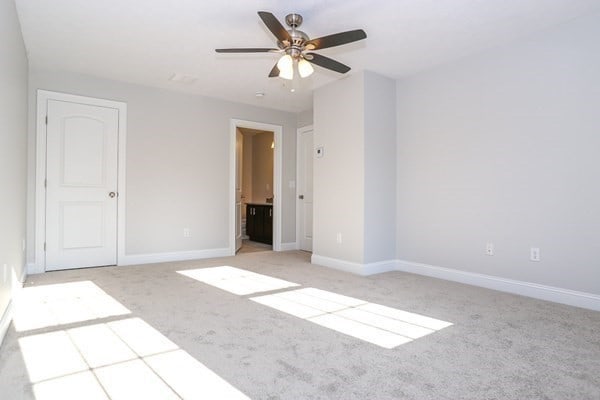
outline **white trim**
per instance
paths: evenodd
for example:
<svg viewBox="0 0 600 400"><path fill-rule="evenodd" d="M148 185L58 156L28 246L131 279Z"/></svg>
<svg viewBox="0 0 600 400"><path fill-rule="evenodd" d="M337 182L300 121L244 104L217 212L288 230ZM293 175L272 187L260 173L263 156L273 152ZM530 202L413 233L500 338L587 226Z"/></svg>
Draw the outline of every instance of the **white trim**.
<svg viewBox="0 0 600 400"><path fill-rule="evenodd" d="M368 275L383 273L387 272L396 271L397 260L386 260L384 261L364 264L363 267L367 274Z"/></svg>
<svg viewBox="0 0 600 400"><path fill-rule="evenodd" d="M281 201L282 195L282 171L283 127L280 125L276 125L245 120L235 119L230 119L230 161L229 166L230 170L229 183L230 189L229 200L230 198L229 215L229 253L225 255L235 255L235 205L236 201L235 194L235 186L236 132L236 127L268 131L273 132L274 136L274 164L273 191L274 195L273 204L273 251L282 251L281 247L282 223L282 205Z"/></svg>
<svg viewBox="0 0 600 400"><path fill-rule="evenodd" d="M280 250L281 251L287 251L296 250L298 249L298 245L297 242L290 242L288 243L281 243Z"/></svg>
<svg viewBox="0 0 600 400"><path fill-rule="evenodd" d="M600 311L600 295L576 291L521 281L441 267L408 261L398 260L396 268L399 271L412 273L486 288L564 304L593 310Z"/></svg>
<svg viewBox="0 0 600 400"><path fill-rule="evenodd" d="M43 273L45 272L44 266L40 264L33 262L32 263L28 263L26 267L27 273L27 275L31 275Z"/></svg>
<svg viewBox="0 0 600 400"><path fill-rule="evenodd" d="M367 264L360 264L313 254L311 258L311 263L344 271L363 276L371 275L391 271L406 272L495 290L558 303L594 310L600 312L600 295L516 280L447 268L402 260L391 260Z"/></svg>
<svg viewBox="0 0 600 400"><path fill-rule="evenodd" d="M347 272L364 276L366 275L362 269L362 264L355 263L346 261L323 256L318 255L313 253L311 257L311 263L327 267L336 269Z"/></svg>
<svg viewBox="0 0 600 400"><path fill-rule="evenodd" d="M15 303L15 299L18 299L19 296L26 278L26 268L22 268L22 272L20 277L16 277L13 269L11 267L9 280L10 284L10 297L11 299L3 313L0 317L0 347L8 330L8 329L13 318L14 311L13 308Z"/></svg>
<svg viewBox="0 0 600 400"><path fill-rule="evenodd" d="M230 255L230 248L220 248L218 249L194 250L190 251L157 253L147 254L125 255L121 260L120 265L124 266L127 265L134 265L158 263L201 259L212 258L225 257Z"/></svg>
<svg viewBox="0 0 600 400"><path fill-rule="evenodd" d="M298 196L298 189L300 170L300 161L301 155L300 142L300 138L301 134L308 131L314 131L312 124L297 129L296 136L296 180L295 193L296 215L296 248L300 250L300 226L301 222L300 217L300 208L302 205Z"/></svg>
<svg viewBox="0 0 600 400"><path fill-rule="evenodd" d="M13 301L10 301L0 319L0 346L1 346L9 327L12 320L13 314Z"/></svg>
<svg viewBox="0 0 600 400"><path fill-rule="evenodd" d="M383 261L374 263L363 264L351 262L313 254L311 258L311 263L348 272L362 276L366 276L385 272L394 271L396 270L396 261L394 260Z"/></svg>
<svg viewBox="0 0 600 400"><path fill-rule="evenodd" d="M123 102L88 97L38 89L37 94L36 135L36 175L35 204L35 261L27 267L28 273L40 273L45 271L45 255L43 245L45 238L45 187L44 183L46 175L46 127L45 118L47 114L47 100L56 100L118 109L119 113L118 140L118 200L117 213L118 217L117 236L117 265L121 265L121 260L125 255L126 199L126 144L127 122L127 104Z"/></svg>
<svg viewBox="0 0 600 400"><path fill-rule="evenodd" d="M20 284L21 288L25 282L26 279L28 274L28 268L24 266L22 269L22 271L21 275L18 279L18 283Z"/></svg>

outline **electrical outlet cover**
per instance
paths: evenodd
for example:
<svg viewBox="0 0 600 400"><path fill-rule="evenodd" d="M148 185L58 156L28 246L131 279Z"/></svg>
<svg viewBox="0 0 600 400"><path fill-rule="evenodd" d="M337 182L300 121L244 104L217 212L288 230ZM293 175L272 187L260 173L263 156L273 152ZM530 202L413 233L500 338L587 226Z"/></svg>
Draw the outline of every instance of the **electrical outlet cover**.
<svg viewBox="0 0 600 400"><path fill-rule="evenodd" d="M538 248L533 247L531 248L530 249L530 260L535 262L539 262L540 260L540 249Z"/></svg>
<svg viewBox="0 0 600 400"><path fill-rule="evenodd" d="M316 146L315 154L317 158L319 158L323 157L324 153L324 147L322 146L318 146L317 148Z"/></svg>

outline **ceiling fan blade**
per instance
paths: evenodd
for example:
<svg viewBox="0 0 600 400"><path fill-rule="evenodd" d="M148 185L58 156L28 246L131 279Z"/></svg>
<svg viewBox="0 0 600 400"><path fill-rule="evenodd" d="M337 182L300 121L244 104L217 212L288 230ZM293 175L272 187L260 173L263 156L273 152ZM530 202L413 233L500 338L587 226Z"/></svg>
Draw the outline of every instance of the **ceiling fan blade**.
<svg viewBox="0 0 600 400"><path fill-rule="evenodd" d="M269 78L276 77L278 77L280 73L280 71L276 63L275 65L272 69L269 74Z"/></svg>
<svg viewBox="0 0 600 400"><path fill-rule="evenodd" d="M216 49L214 50L218 53L260 53L277 52L281 51L279 49L263 48L226 48L224 49Z"/></svg>
<svg viewBox="0 0 600 400"><path fill-rule="evenodd" d="M334 71L340 73L347 73L351 68L346 65L327 57L321 55L316 53L305 53L305 59L312 63L317 65Z"/></svg>
<svg viewBox="0 0 600 400"><path fill-rule="evenodd" d="M283 26L272 13L263 11L259 11L258 14L264 23L267 27L274 35L280 42L287 41L288 43L292 41L290 35L287 31Z"/></svg>
<svg viewBox="0 0 600 400"><path fill-rule="evenodd" d="M322 49L346 44L364 39L367 37L366 33L361 28L356 30L348 31L330 35L310 40L305 44L312 50Z"/></svg>

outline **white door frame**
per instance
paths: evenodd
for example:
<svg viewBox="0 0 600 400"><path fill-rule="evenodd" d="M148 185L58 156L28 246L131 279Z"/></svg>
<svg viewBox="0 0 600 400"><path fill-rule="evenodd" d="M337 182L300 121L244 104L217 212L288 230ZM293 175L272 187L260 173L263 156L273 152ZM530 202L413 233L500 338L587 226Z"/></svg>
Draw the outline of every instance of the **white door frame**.
<svg viewBox="0 0 600 400"><path fill-rule="evenodd" d="M300 228L301 224L300 213L300 207L302 207L302 203L298 197L298 186L300 174L300 163L301 153L300 138L302 133L309 131L313 131L314 133L313 125L308 125L297 129L296 142L296 192L295 196L296 202L296 248L300 250Z"/></svg>
<svg viewBox="0 0 600 400"><path fill-rule="evenodd" d="M118 192L117 205L117 266L125 257L126 183L126 175L125 171L126 163L126 138L127 116L127 103L121 102L37 89L36 135L35 221L35 261L28 273L40 273L46 271L45 252L44 246L46 231L45 227L46 215L46 190L45 186L46 174L46 149L47 141L46 128L47 106L48 101L52 100L104 107L116 109L119 111L118 128L118 183L117 188Z"/></svg>
<svg viewBox="0 0 600 400"><path fill-rule="evenodd" d="M229 218L230 222L229 227L229 251L231 255L235 255L235 205L236 201L235 196L235 173L236 167L235 163L236 153L236 128L244 128L274 132L274 165L273 188L274 197L273 202L273 251L281 251L281 241L282 223L281 219L282 173L282 138L283 126L238 119L231 119L230 124L230 197Z"/></svg>

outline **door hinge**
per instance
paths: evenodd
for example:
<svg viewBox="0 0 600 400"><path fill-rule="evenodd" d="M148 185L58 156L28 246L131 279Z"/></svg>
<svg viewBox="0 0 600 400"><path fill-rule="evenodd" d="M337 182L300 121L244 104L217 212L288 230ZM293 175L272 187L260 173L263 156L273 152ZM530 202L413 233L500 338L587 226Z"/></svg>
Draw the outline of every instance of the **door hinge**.
<svg viewBox="0 0 600 400"><path fill-rule="evenodd" d="M44 242L44 246L42 247L44 247L44 251L46 251L46 242Z"/></svg>
<svg viewBox="0 0 600 400"><path fill-rule="evenodd" d="M44 187L47 188L47 179L45 179L44 183Z"/></svg>
<svg viewBox="0 0 600 400"><path fill-rule="evenodd" d="M46 114L45 119L45 124L48 125L48 117Z"/></svg>

